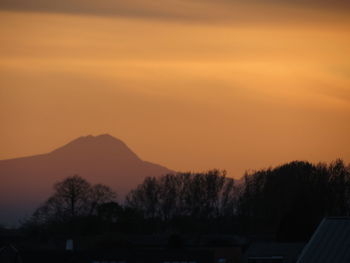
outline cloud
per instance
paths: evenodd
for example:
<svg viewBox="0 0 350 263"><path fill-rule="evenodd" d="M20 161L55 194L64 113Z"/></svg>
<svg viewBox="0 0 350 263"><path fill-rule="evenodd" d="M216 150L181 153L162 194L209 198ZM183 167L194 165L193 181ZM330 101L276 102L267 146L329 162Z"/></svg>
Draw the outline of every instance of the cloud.
<svg viewBox="0 0 350 263"><path fill-rule="evenodd" d="M46 12L74 14L85 14L103 16L117 16L143 18L168 19L172 20L227 21L273 20L284 19L287 14L288 18L294 17L297 21L299 11L307 7L311 11L327 10L331 9L347 11L350 9L350 5L349 1L338 0L334 1L320 0L321 1L299 0L286 0L282 1L268 0L263 3L261 1L253 0L242 1L238 0L177 0L164 0L160 1L144 0L130 0L126 1L122 0L63 0L59 1L41 0L0 0L0 10L15 11Z"/></svg>
<svg viewBox="0 0 350 263"><path fill-rule="evenodd" d="M162 0L164 1L134 0L125 1L123 0L102 0L98 1L92 0L63 0L59 1L37 0L33 0L29 1L25 0L0 0L0 8L4 10L32 11L41 12L52 12L63 13L82 14L105 15L111 16L111 15L139 17L158 18L169 18L173 19L178 18L193 18L198 16L193 13L201 13L192 10L199 6L206 6L208 3L201 4L201 3L194 1Z"/></svg>

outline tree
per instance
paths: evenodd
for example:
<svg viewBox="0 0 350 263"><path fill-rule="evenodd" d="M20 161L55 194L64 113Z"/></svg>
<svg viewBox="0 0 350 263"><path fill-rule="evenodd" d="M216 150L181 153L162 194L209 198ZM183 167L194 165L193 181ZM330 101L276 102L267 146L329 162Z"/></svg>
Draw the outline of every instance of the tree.
<svg viewBox="0 0 350 263"><path fill-rule="evenodd" d="M182 173L165 175L158 178L152 177L146 178L142 184L138 186L135 190L131 191L127 197L127 205L133 208L143 211L146 218L159 218L166 221L178 217L182 217L203 218L207 219L212 218L217 218L224 215L229 216L233 215L236 196L235 195L234 179L226 177L225 171L213 170L205 173Z"/></svg>
<svg viewBox="0 0 350 263"><path fill-rule="evenodd" d="M92 215L97 213L97 207L102 204L113 201L115 199L116 195L109 187L99 184L93 186L83 178L77 175L74 175L66 178L62 181L55 184L54 187L55 192L43 205L36 210L33 216L37 222L62 221L79 216L85 216Z"/></svg>
<svg viewBox="0 0 350 263"><path fill-rule="evenodd" d="M89 214L91 215L96 213L99 206L105 203L106 203L110 202L116 198L116 193L112 191L113 190L109 187L101 184L93 185L90 189L89 195L90 209Z"/></svg>
<svg viewBox="0 0 350 263"><path fill-rule="evenodd" d="M113 202L107 202L98 206L97 213L99 217L100 218L104 221L109 222L116 223L123 212L123 207L118 204L119 203Z"/></svg>
<svg viewBox="0 0 350 263"><path fill-rule="evenodd" d="M150 218L154 218L159 216L159 185L156 177L147 177L142 184L137 187L136 189L131 191L126 198L128 206L132 207L139 210L143 211L146 217Z"/></svg>
<svg viewBox="0 0 350 263"><path fill-rule="evenodd" d="M241 188L238 205L238 216L245 225L247 230L256 234L264 232L277 235L280 240L287 241L306 241L324 216L348 216L350 213L350 171L348 166L346 166L342 160L337 160L327 165L322 163L315 165L308 162L298 161L291 162L274 168L257 171L246 175L244 183Z"/></svg>
<svg viewBox="0 0 350 263"><path fill-rule="evenodd" d="M91 185L85 180L77 175L75 175L65 179L61 182L56 183L55 187L54 187L56 191L53 197L59 201L61 206L62 206L63 210L69 211L70 216L74 217L75 215L86 214L89 204L87 203L89 199L91 190Z"/></svg>

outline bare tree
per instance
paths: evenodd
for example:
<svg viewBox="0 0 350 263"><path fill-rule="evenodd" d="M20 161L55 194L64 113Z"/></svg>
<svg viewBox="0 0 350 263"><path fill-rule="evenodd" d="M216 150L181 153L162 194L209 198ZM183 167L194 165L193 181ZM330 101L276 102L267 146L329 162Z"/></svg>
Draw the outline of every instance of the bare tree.
<svg viewBox="0 0 350 263"><path fill-rule="evenodd" d="M72 217L79 214L85 213L87 208L87 201L89 197L91 186L88 182L79 176L75 175L65 179L61 182L56 183L54 187L56 191L53 197L60 201L63 210L68 210Z"/></svg>
<svg viewBox="0 0 350 263"><path fill-rule="evenodd" d="M37 209L33 215L36 222L46 222L51 220L60 221L77 216L85 216L95 214L97 211L98 206L104 203L111 202L115 199L116 195L109 187L99 184L93 186L83 178L77 175L74 175L66 178L62 181L55 184L54 187L55 192L42 206Z"/></svg>
<svg viewBox="0 0 350 263"><path fill-rule="evenodd" d="M204 173L187 173L169 174L158 178L152 177L145 178L145 181L134 190L130 192L127 198L127 205L143 212L146 217L157 217L166 220L176 217L211 218L217 218L221 216L228 215L232 216L233 214L236 196L236 190L234 186L234 179L226 177L225 171L214 170Z"/></svg>
<svg viewBox="0 0 350 263"><path fill-rule="evenodd" d="M89 214L95 214L98 206L103 205L101 204L107 203L113 201L116 197L116 193L112 191L113 190L109 187L101 184L96 184L98 185L95 185L90 188L89 197L90 207Z"/></svg>

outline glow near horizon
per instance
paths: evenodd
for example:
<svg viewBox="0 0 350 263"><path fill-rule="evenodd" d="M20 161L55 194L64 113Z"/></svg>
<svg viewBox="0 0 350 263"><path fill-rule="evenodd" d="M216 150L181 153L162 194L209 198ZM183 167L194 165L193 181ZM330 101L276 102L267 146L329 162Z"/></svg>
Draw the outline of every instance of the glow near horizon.
<svg viewBox="0 0 350 263"><path fill-rule="evenodd" d="M231 176L240 177L245 169L255 169L297 159L316 161L328 161L340 157L348 161L350 156L350 37L349 30L350 22L345 11L298 9L284 5L285 16L271 3L269 7L237 6L236 14L249 10L247 17L237 16L237 20L219 19L223 9L219 5L208 18L187 12L188 17L195 16L193 21L187 18L166 19L162 17L107 16L88 14L72 14L45 12L2 11L0 29L0 81L2 129L0 133L1 159L47 152L81 135L108 133L125 141L141 158L161 164L176 170L203 170L211 168L227 169ZM264 18L260 11L268 11L272 16ZM292 20L295 13L300 15L297 21Z"/></svg>

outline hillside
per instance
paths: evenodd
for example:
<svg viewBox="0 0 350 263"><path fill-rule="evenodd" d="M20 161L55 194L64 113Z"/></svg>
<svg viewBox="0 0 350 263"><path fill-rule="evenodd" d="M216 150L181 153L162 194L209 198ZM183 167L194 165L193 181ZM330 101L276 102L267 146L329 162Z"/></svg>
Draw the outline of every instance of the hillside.
<svg viewBox="0 0 350 263"><path fill-rule="evenodd" d="M102 183L107 185L116 191L120 200L127 194L129 190L141 183L146 176L157 176L173 172L164 167L141 159L122 141L107 134L96 136L86 136L78 138L59 148L51 152L46 154L0 161L0 175L1 179L0 190L0 224L12 222L18 218L29 214L52 193L52 187L54 183L68 176L77 174L83 177L92 183Z"/></svg>

